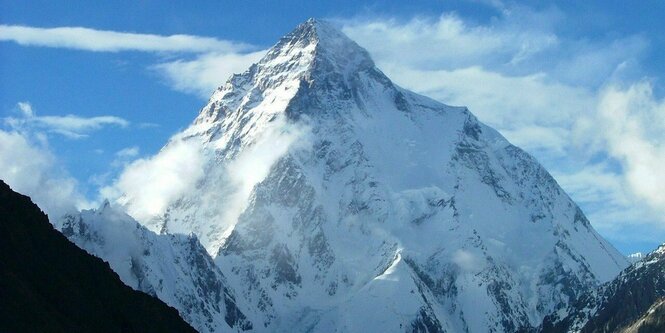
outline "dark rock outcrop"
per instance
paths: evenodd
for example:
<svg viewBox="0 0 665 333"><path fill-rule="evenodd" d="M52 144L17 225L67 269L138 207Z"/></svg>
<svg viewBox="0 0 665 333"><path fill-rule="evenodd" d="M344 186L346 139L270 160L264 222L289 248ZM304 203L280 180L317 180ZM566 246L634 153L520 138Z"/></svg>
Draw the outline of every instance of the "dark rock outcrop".
<svg viewBox="0 0 665 333"><path fill-rule="evenodd" d="M626 268L618 277L602 286L597 290L581 296L568 310L569 315L563 318L559 318L554 314L546 317L540 331L544 333L555 332L580 332L584 333L619 332L665 332L665 243L641 260Z"/></svg>
<svg viewBox="0 0 665 333"><path fill-rule="evenodd" d="M70 242L51 226L46 215L27 197L12 191L8 185L0 180L0 332L196 332L178 316L178 312L155 298L126 286L104 261L90 255Z"/></svg>

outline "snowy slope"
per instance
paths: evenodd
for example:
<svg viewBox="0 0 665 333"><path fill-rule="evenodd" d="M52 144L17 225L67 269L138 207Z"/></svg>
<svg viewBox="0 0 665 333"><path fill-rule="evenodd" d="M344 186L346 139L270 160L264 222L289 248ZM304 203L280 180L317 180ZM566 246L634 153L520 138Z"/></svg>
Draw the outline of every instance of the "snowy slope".
<svg viewBox="0 0 665 333"><path fill-rule="evenodd" d="M553 314L546 317L540 330L542 333L554 332L662 332L665 327L665 317L663 309L663 300L665 300L665 243L658 248L624 270L614 279L601 286L582 295L578 300L571 304L566 316Z"/></svg>
<svg viewBox="0 0 665 333"><path fill-rule="evenodd" d="M637 252L628 255L627 258L631 263L635 263L644 259L645 255L641 252Z"/></svg>
<svg viewBox="0 0 665 333"><path fill-rule="evenodd" d="M79 213L66 215L56 223L56 227L71 241L91 254L103 258L120 277L123 282L131 287L156 297L177 309L182 317L200 332L218 332L241 331L251 329L252 325L238 308L232 291L228 287L226 280L195 236L173 235L158 235L141 226L133 219L117 207L113 207L107 202L97 210L86 210Z"/></svg>
<svg viewBox="0 0 665 333"><path fill-rule="evenodd" d="M257 331L361 332L365 331L510 332L539 325L546 313L566 309L571 299L613 277L629 263L595 232L582 212L537 161L478 120L466 108L447 106L394 85L374 64L367 52L327 23L309 20L281 39L262 60L218 89L190 127L172 138L159 154L166 154L174 147L194 143L205 164L193 187L169 202L165 209L146 217L141 213L139 194L127 194L118 201L145 226L158 233L195 233L241 300L248 302L245 312Z"/></svg>

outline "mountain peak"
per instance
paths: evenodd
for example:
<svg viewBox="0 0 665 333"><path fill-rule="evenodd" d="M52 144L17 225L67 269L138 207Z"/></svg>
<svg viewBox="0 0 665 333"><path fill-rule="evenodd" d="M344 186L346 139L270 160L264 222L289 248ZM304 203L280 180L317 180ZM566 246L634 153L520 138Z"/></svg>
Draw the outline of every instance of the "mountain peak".
<svg viewBox="0 0 665 333"><path fill-rule="evenodd" d="M340 35L342 33L337 29L330 23L326 21L318 20L314 18L310 18L305 21L299 24L296 28L282 38L296 37L303 36L313 36L318 40L319 34L323 32L322 36L325 38L326 31L329 32L335 32Z"/></svg>
<svg viewBox="0 0 665 333"><path fill-rule="evenodd" d="M360 48L356 43L349 38L331 22L328 21L311 18L300 24L292 31L280 39L276 47L279 47L283 42L304 41L310 42L318 45L330 47L333 42L335 42L334 46L342 46L356 48Z"/></svg>
<svg viewBox="0 0 665 333"><path fill-rule="evenodd" d="M330 22L310 18L299 25L292 31L280 39L278 43L268 51L267 55L258 64L293 62L297 60L306 60L310 71L320 68L328 72L346 73L359 70L363 68L375 67L368 52L348 37Z"/></svg>
<svg viewBox="0 0 665 333"><path fill-rule="evenodd" d="M347 99L355 77L361 72L373 72L375 77L379 77L382 83L390 82L377 69L368 52L348 37L331 23L310 18L285 35L268 51L264 57L243 73L232 76L226 84L218 88L211 97L208 105L203 108L195 123L211 125L233 111L250 105L257 106L264 101L273 101L268 108L259 107L260 111L270 117L279 110L284 111L296 95L303 92L303 88L344 94ZM202 129L208 131L208 126L192 129L197 132ZM248 100L236 99L243 96L249 96Z"/></svg>

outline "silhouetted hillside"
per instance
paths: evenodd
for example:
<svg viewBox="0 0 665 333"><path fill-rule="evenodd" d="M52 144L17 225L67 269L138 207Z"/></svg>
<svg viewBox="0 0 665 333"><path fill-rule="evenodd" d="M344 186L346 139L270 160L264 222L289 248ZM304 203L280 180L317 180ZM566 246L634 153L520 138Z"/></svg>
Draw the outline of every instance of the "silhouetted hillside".
<svg viewBox="0 0 665 333"><path fill-rule="evenodd" d="M52 227L44 213L27 197L12 191L4 182L0 181L0 332L196 332L179 317L177 311L151 296L134 290L123 284L107 263L90 255L70 242Z"/></svg>

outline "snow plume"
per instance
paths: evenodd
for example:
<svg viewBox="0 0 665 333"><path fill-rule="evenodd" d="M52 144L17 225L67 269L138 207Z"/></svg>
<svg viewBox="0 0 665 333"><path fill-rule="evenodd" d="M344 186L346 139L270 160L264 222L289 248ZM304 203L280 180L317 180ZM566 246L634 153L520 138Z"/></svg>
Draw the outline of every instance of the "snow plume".
<svg viewBox="0 0 665 333"><path fill-rule="evenodd" d="M310 134L310 129L306 122L297 124L289 123L284 116L280 115L270 124L249 148L245 150L228 165L226 170L230 184L234 189L234 194L229 198L227 212L224 220L234 224L247 205L252 191L256 185L265 179L273 165L288 152L293 149L307 149L311 140L306 139Z"/></svg>
<svg viewBox="0 0 665 333"><path fill-rule="evenodd" d="M483 260L473 253L467 250L459 249L454 252L452 256L452 262L458 265L461 270L466 273L474 273L479 271L483 269L484 264Z"/></svg>
<svg viewBox="0 0 665 333"><path fill-rule="evenodd" d="M18 192L30 196L34 203L46 212L52 221L71 210L90 206L77 189L77 181L59 168L57 160L48 147L46 136L39 136L34 139L25 134L14 131L8 131L0 130L0 178Z"/></svg>
<svg viewBox="0 0 665 333"><path fill-rule="evenodd" d="M220 218L209 222L223 235L232 229L241 213L246 208L255 185L261 182L268 174L272 166L282 157L294 148L306 148L305 143L311 141L304 138L309 134L308 125L290 123L281 115L273 120L261 125L261 129L247 145L239 155L230 160L220 160L215 158L223 147L218 140L210 142L198 135L191 136L185 133L176 134L163 149L152 157L143 158L127 164L112 185L104 187L100 192L100 196L108 199L124 207L128 214L145 226L156 232L160 232L163 225L158 223L170 206L182 199L186 202L200 200L211 205L196 212L192 211L187 214L207 214L213 211L221 212ZM205 183L199 183L207 172L208 176ZM172 231L185 232L174 227Z"/></svg>
<svg viewBox="0 0 665 333"><path fill-rule="evenodd" d="M183 139L175 138L155 156L148 158L136 160L127 166L113 185L101 189L101 196L113 199L117 198L118 203L126 207L129 214L140 221L145 221L163 213L170 203L184 193L193 189L204 172L204 161L201 142L194 138Z"/></svg>

